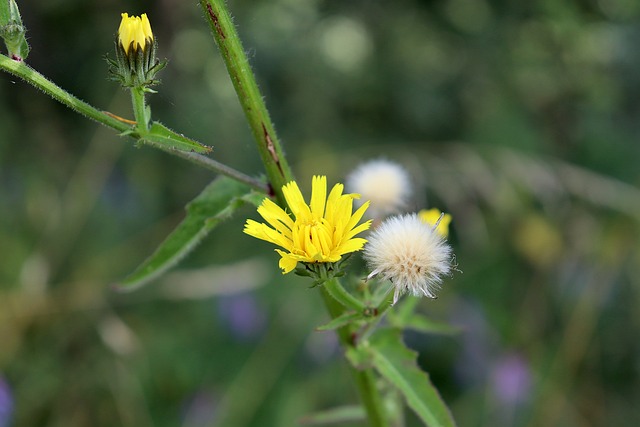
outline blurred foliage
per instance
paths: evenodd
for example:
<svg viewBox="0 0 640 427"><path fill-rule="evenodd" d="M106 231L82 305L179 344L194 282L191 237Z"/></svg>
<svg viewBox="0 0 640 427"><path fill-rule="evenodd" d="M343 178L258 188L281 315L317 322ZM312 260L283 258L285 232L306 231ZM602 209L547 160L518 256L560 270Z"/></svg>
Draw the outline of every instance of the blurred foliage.
<svg viewBox="0 0 640 427"><path fill-rule="evenodd" d="M415 209L436 206L453 214L452 241L461 271L445 284L438 301L421 301L421 310L464 329L459 336L435 336L413 333L405 336L449 404L460 426L631 426L640 425L639 317L640 236L640 119L640 3L630 0L513 1L505 0L401 0L396 2L309 0L230 0L230 7L297 176L303 184L319 172L339 181L361 160L382 156L406 164L416 179ZM141 292L117 295L109 286L133 270L183 217L182 207L210 182L212 174L150 148L136 149L126 140L78 116L9 75L1 75L0 88L0 426L290 426L309 411L355 402L332 333L312 331L327 319L314 291L296 277L281 276L270 248L240 233L244 217L256 214L249 208L217 231L173 273ZM214 147L213 157L244 171L259 175L260 164L229 79L195 2L143 1L19 0L30 48L29 63L58 84L98 107L131 118L128 95L109 80L103 55L111 51L121 12L149 14L162 57L170 59L159 94L150 98L154 116L176 130Z"/></svg>

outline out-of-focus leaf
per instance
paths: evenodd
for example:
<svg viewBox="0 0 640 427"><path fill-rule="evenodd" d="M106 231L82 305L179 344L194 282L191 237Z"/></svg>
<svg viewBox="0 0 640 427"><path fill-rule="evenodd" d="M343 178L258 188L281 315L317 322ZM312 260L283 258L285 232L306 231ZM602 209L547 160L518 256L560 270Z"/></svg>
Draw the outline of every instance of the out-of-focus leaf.
<svg viewBox="0 0 640 427"><path fill-rule="evenodd" d="M449 410L430 381L428 375L417 366L416 359L416 353L405 346L401 337L401 331L387 328L376 331L365 350L370 354L372 364L375 370L397 388L406 400L408 405L428 427L454 427L455 423Z"/></svg>
<svg viewBox="0 0 640 427"><path fill-rule="evenodd" d="M209 153L212 149L200 143L190 139L168 128L161 123L157 122L153 122L149 130L148 134L144 135L144 140L149 142L166 146L170 148L185 151L201 153Z"/></svg>
<svg viewBox="0 0 640 427"><path fill-rule="evenodd" d="M411 329L420 332L431 334L437 334L452 335L460 332L460 329L447 323L432 320L420 314L413 313L405 317L396 317L390 312L388 318L391 325L400 329Z"/></svg>
<svg viewBox="0 0 640 427"><path fill-rule="evenodd" d="M360 422L366 420L366 414L363 408L359 405L346 406L338 407L308 415L299 420L300 424L305 425L328 425L333 424L342 425L347 422Z"/></svg>
<svg viewBox="0 0 640 427"><path fill-rule="evenodd" d="M219 177L211 183L192 201L186 206L187 214L185 218L177 227L161 244L151 256L146 260L130 275L119 284L116 288L126 291L136 289L158 277L176 264L187 254L215 227L222 221L229 218L244 202L243 197L251 190L246 185L225 177Z"/></svg>
<svg viewBox="0 0 640 427"><path fill-rule="evenodd" d="M318 331L334 330L344 326L356 320L361 319L364 317L362 313L356 312L346 312L327 323L316 328Z"/></svg>

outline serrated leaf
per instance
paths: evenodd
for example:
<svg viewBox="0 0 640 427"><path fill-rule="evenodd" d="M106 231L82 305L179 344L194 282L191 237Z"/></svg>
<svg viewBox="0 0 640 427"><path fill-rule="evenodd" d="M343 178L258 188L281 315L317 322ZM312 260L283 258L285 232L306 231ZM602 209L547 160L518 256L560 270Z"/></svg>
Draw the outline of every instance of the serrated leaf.
<svg viewBox="0 0 640 427"><path fill-rule="evenodd" d="M366 420L366 413L363 407L359 405L352 405L348 406L345 406L333 408L305 416L298 422L303 425L324 425L337 424L342 425L349 422L358 422Z"/></svg>
<svg viewBox="0 0 640 427"><path fill-rule="evenodd" d="M175 265L199 243L214 228L222 221L229 218L244 202L241 197L251 191L248 186L226 177L219 177L211 183L193 200L186 206L187 214L185 218L161 244L151 256L146 260L130 275L117 285L117 289L125 291L136 289L157 278Z"/></svg>
<svg viewBox="0 0 640 427"><path fill-rule="evenodd" d="M341 315L333 319L329 322L316 328L319 332L320 331L334 330L347 325L352 322L363 318L363 314L358 312L346 312Z"/></svg>
<svg viewBox="0 0 640 427"><path fill-rule="evenodd" d="M149 143L162 145L174 149L191 152L204 153L209 153L212 149L196 141L190 139L168 128L159 122L153 122L148 133L144 135L144 141Z"/></svg>
<svg viewBox="0 0 640 427"><path fill-rule="evenodd" d="M392 329L379 329L372 337L366 350L371 356L371 361L375 370L397 388L405 399L408 405L428 427L454 427L455 423L449 410L430 381L428 375L418 367L416 362L417 354L405 346L402 340L400 330Z"/></svg>

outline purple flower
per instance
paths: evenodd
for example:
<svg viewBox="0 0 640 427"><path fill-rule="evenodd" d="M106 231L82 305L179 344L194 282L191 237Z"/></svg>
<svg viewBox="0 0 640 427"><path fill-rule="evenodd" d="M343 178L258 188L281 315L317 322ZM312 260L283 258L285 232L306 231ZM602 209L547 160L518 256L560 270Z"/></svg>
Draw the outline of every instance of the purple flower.
<svg viewBox="0 0 640 427"><path fill-rule="evenodd" d="M13 411L13 407L14 403L12 394L8 383L0 376L0 427L9 427L11 418Z"/></svg>
<svg viewBox="0 0 640 427"><path fill-rule="evenodd" d="M212 425L216 418L217 400L213 394L209 392L201 390L194 394L186 403L183 418L183 425L198 427Z"/></svg>
<svg viewBox="0 0 640 427"><path fill-rule="evenodd" d="M526 401L530 395L531 387L531 375L528 363L521 355L511 352L499 358L493 367L491 374L491 384L493 392L497 399L503 404L513 406L517 405Z"/></svg>
<svg viewBox="0 0 640 427"><path fill-rule="evenodd" d="M262 330L267 317L264 312L258 304L254 296L250 294L241 294L220 298L219 301L220 315L223 322L227 324L231 332L240 339L247 339L252 338L259 334Z"/></svg>

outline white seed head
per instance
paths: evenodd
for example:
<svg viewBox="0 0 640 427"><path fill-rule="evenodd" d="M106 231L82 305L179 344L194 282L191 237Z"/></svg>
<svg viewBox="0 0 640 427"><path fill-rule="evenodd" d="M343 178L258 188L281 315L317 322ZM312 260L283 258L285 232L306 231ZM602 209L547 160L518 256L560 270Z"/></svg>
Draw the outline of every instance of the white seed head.
<svg viewBox="0 0 640 427"><path fill-rule="evenodd" d="M436 298L435 293L439 288L443 276L449 274L452 268L452 250L442 235L434 230L433 226L427 224L414 214L395 216L385 220L368 238L368 242L364 248L364 257L372 271L368 278L378 276L383 280L391 280L395 289L393 305L397 302L400 295L407 292L415 296L424 295L431 298Z"/></svg>
<svg viewBox="0 0 640 427"><path fill-rule="evenodd" d="M390 161L380 159L363 163L347 176L345 183L348 191L352 193L357 193L361 195L361 201L371 201L368 213L374 218L382 218L390 214L398 212L406 203L411 193L411 185L410 178L407 172L402 166Z"/></svg>

